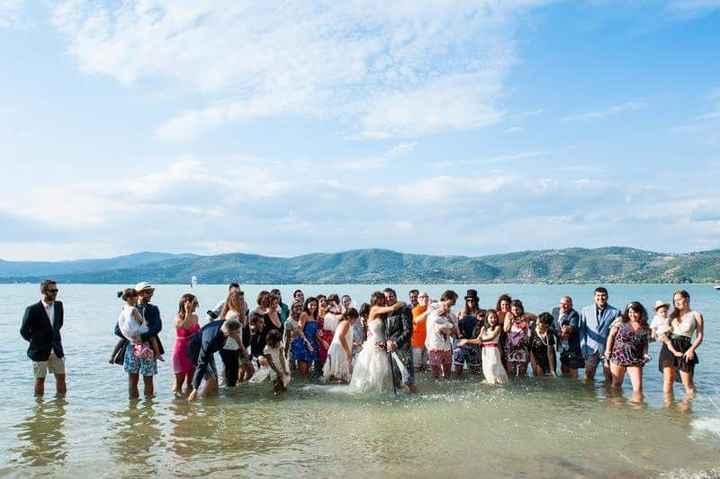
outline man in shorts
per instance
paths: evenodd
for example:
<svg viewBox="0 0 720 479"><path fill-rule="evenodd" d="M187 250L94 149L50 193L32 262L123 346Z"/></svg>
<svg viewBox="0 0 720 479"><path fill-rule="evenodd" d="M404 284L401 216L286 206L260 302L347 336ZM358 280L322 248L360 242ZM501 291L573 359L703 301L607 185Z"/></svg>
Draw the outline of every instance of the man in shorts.
<svg viewBox="0 0 720 479"><path fill-rule="evenodd" d="M36 396L43 396L45 379L49 371L56 378L56 391L59 396L65 396L66 390L64 355L60 332L64 319L63 303L56 300L58 290L57 283L52 280L46 280L41 283L40 289L42 297L40 301L26 308L20 331L21 336L29 343L27 354L32 361L35 382L34 391Z"/></svg>

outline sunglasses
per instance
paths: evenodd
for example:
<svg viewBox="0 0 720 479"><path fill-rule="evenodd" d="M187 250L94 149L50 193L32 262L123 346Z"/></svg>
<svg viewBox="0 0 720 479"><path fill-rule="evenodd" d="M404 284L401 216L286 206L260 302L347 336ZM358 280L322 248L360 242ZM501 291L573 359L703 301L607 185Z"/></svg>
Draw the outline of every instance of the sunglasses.
<svg viewBox="0 0 720 479"><path fill-rule="evenodd" d="M56 293L60 290L56 289L47 289L46 291L49 293Z"/></svg>

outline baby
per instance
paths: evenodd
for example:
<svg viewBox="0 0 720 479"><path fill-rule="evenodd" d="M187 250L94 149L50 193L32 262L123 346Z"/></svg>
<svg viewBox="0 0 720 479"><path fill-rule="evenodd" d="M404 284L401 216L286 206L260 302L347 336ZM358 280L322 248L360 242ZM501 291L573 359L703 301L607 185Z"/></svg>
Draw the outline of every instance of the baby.
<svg viewBox="0 0 720 479"><path fill-rule="evenodd" d="M656 313L650 325L651 333L651 339L654 341L659 340L662 336L667 334L670 330L668 311L669 311L669 304L658 299L655 304L655 309Z"/></svg>

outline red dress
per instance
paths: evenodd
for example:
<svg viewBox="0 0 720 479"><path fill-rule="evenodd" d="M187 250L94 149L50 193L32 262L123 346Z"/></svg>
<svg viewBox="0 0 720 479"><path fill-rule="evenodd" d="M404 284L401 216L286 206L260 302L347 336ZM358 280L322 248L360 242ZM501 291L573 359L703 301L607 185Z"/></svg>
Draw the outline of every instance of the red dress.
<svg viewBox="0 0 720 479"><path fill-rule="evenodd" d="M173 366L175 374L184 374L190 372L194 367L194 366L190 357L189 348L191 338L200 328L199 324L196 323L188 328L176 327L176 339L172 356Z"/></svg>
<svg viewBox="0 0 720 479"><path fill-rule="evenodd" d="M318 330L321 338L329 345L333 341L334 332L324 329L324 318L321 317L317 319L318 325ZM321 342L318 357L321 365L325 365L324 364L327 358L328 350Z"/></svg>

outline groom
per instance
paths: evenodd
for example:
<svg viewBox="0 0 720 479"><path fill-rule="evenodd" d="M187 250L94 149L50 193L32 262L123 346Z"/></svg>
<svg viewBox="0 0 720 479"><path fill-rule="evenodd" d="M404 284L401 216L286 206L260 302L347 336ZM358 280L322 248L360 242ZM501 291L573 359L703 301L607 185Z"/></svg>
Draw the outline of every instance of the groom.
<svg viewBox="0 0 720 479"><path fill-rule="evenodd" d="M403 307L388 314L385 320L386 346L388 352L395 352L407 369L408 375L405 380L405 385L410 393L414 393L417 391L414 382L414 371L411 344L412 330L412 316L409 308ZM397 296L395 291L389 287L383 290L386 306L391 306L397 303ZM393 367L393 381L397 386L402 380L400 372L397 367Z"/></svg>

